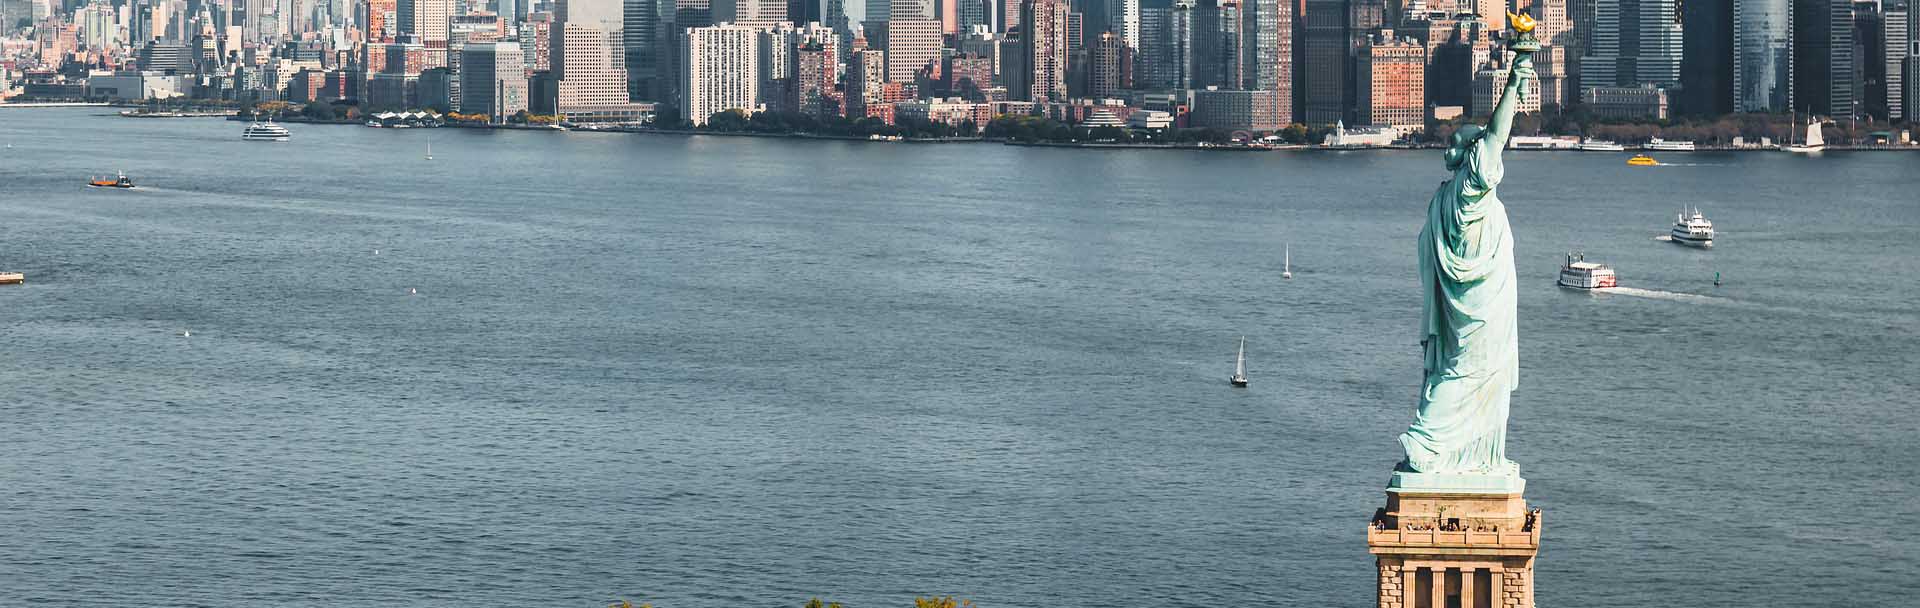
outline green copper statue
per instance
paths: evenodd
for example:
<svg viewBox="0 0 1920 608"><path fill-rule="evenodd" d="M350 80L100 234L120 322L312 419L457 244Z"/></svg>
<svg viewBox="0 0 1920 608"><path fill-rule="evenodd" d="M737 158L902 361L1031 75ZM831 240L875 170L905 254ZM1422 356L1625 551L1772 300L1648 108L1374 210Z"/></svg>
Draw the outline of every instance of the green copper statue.
<svg viewBox="0 0 1920 608"><path fill-rule="evenodd" d="M1531 56L1539 44L1515 24L1521 35L1509 45L1516 55L1500 100L1485 128L1467 124L1453 134L1444 158L1452 177L1441 185L1429 203L1426 222L1419 238L1419 257L1424 301L1421 340L1424 350L1424 384L1415 421L1399 439L1406 455L1396 474L1395 485L1483 484L1488 491L1519 483L1517 466L1506 458L1504 446L1511 393L1517 386L1516 282L1512 239L1506 212L1495 191L1504 174L1501 157L1525 82L1535 77Z"/></svg>

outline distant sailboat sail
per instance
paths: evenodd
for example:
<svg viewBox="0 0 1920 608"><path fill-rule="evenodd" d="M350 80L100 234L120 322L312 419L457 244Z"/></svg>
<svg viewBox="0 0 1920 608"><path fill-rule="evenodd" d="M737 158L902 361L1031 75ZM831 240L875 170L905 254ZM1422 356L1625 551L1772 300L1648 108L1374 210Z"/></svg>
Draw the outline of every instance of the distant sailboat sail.
<svg viewBox="0 0 1920 608"><path fill-rule="evenodd" d="M1288 279L1292 278L1292 274L1290 268L1290 246L1283 246L1283 278Z"/></svg>
<svg viewBox="0 0 1920 608"><path fill-rule="evenodd" d="M1236 366L1234 374L1230 379L1230 384L1239 387L1243 387L1248 385L1248 380L1245 371L1245 339L1242 335L1236 362Z"/></svg>

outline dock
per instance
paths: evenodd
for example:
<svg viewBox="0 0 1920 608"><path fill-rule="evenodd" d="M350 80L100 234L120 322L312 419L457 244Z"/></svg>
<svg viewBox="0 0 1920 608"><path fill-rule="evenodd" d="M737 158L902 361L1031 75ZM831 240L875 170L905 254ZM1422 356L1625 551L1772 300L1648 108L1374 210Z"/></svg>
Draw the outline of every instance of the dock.
<svg viewBox="0 0 1920 608"><path fill-rule="evenodd" d="M16 272L0 272L0 284L19 284L24 283L24 274Z"/></svg>

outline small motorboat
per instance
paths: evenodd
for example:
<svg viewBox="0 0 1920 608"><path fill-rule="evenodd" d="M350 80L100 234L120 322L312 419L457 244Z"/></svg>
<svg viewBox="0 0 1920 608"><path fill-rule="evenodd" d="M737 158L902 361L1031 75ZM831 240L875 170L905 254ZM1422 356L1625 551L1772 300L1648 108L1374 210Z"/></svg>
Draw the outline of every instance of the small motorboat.
<svg viewBox="0 0 1920 608"><path fill-rule="evenodd" d="M1659 165L1658 161L1648 155L1642 154L1636 154L1627 161L1627 164L1633 166L1655 166Z"/></svg>
<svg viewBox="0 0 1920 608"><path fill-rule="evenodd" d="M130 189L135 187L131 179L124 174L124 172L120 172L115 178L97 177L93 178L88 182L88 187Z"/></svg>

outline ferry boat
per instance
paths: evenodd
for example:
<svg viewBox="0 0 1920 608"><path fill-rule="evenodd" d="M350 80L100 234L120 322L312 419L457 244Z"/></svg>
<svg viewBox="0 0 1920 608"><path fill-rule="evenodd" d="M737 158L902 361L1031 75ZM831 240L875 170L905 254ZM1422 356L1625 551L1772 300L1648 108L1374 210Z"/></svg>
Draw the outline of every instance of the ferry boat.
<svg viewBox="0 0 1920 608"><path fill-rule="evenodd" d="M243 132L243 140L250 141L287 141L291 134L284 128L270 121L249 123Z"/></svg>
<svg viewBox="0 0 1920 608"><path fill-rule="evenodd" d="M124 172L120 172L115 178L97 177L93 178L88 182L88 187L105 188L131 189L135 187L131 179L126 176Z"/></svg>
<svg viewBox="0 0 1920 608"><path fill-rule="evenodd" d="M1692 211L1690 216L1684 211L1678 214L1674 225L1671 230L1671 242L1692 247L1709 248L1713 245L1714 231L1711 221L1707 220L1697 208Z"/></svg>
<svg viewBox="0 0 1920 608"><path fill-rule="evenodd" d="M1558 284L1563 287L1586 290L1617 287L1617 278L1612 268L1606 265L1584 261L1584 255L1579 253L1568 253L1566 262L1559 274Z"/></svg>
<svg viewBox="0 0 1920 608"><path fill-rule="evenodd" d="M1657 160L1645 154L1637 154L1627 160L1627 164L1634 166L1656 166L1659 164Z"/></svg>
<svg viewBox="0 0 1920 608"><path fill-rule="evenodd" d="M1623 146L1614 142L1602 140L1587 139L1581 141L1578 147L1579 150L1584 151L1619 152L1626 150Z"/></svg>
<svg viewBox="0 0 1920 608"><path fill-rule="evenodd" d="M1691 141L1670 141L1655 137L1646 144L1645 149L1657 151L1694 151L1696 147L1695 143Z"/></svg>

